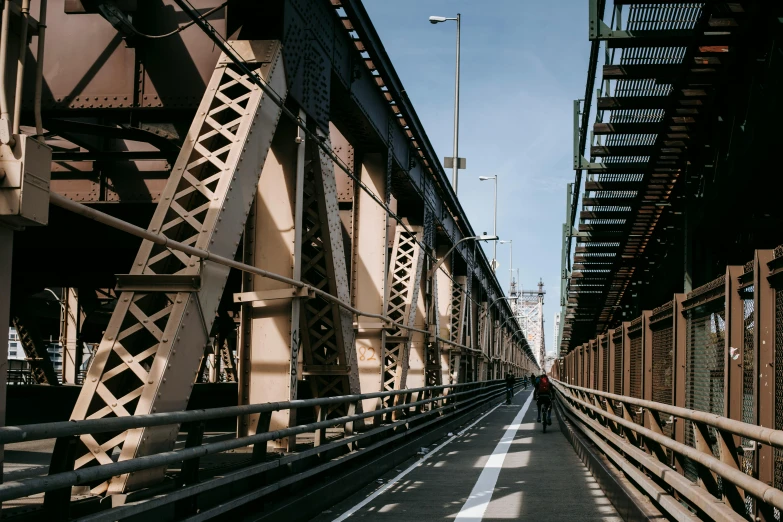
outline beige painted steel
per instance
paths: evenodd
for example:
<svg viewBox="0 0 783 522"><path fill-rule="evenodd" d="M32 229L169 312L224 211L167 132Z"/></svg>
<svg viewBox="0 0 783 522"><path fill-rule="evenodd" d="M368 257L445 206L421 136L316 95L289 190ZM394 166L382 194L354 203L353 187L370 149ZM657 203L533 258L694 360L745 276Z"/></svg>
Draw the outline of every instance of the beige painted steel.
<svg viewBox="0 0 783 522"><path fill-rule="evenodd" d="M450 277L452 273L451 259L446 259L435 273L435 279L434 283L436 287L434 291L436 298L437 332L439 337L443 339L450 339L451 335L451 316L452 282ZM437 341L437 345L440 352L441 370L440 384L448 384L450 381L450 364L449 355L451 350L451 346L441 341ZM437 256L439 260L447 253L450 247L445 245L437 247Z"/></svg>
<svg viewBox="0 0 783 522"><path fill-rule="evenodd" d="M384 310L384 299L386 275L387 213L365 192L357 189L355 198L354 213L354 236L352 264L352 303L356 308L372 313L382 314ZM381 391L382 329L369 329L365 331L359 330L356 335L357 362L361 389L366 393ZM380 154L364 154L359 167L359 175L363 184L376 194L386 194L386 181L385 162ZM365 400L363 404L365 411L372 411L378 405L376 400Z"/></svg>
<svg viewBox="0 0 783 522"><path fill-rule="evenodd" d="M61 325L60 342L63 349L63 362L62 373L63 383L78 384L77 379L83 358L83 348L79 338L81 325L84 321L85 315L79 304L78 291L73 288L63 288L63 296L61 310Z"/></svg>
<svg viewBox="0 0 783 522"><path fill-rule="evenodd" d="M412 341L409 353L408 371L407 378L407 387L412 388L423 387L427 385L425 381L425 367L426 363L425 354L425 347L430 335L419 332L410 332ZM415 304L415 315L414 326L421 329L425 329L426 325L426 304L425 293L426 277L420 277L418 297Z"/></svg>
<svg viewBox="0 0 783 522"><path fill-rule="evenodd" d="M333 160L310 139L306 146L306 163L304 188L303 221L300 231L302 240L302 280L312 286L326 291L343 302L350 301L350 292ZM314 397L338 396L359 393L361 389L355 347L355 337L352 313L334 302L317 295L312 299L304 300L301 312L303 374L309 383ZM330 146L330 139L316 127L316 139ZM328 408L327 416L337 408L339 414L346 414L345 408L333 406Z"/></svg>
<svg viewBox="0 0 783 522"><path fill-rule="evenodd" d="M243 330L249 329L244 340L246 353L242 359L245 366L240 370L241 404L254 404L296 399L296 386L291 386L292 332L292 287L281 282L258 276L252 276L252 292L244 287L242 296L249 301L242 307L249 324ZM289 121L281 120L262 170L256 193L255 212L247 226L246 239L251 250L253 266L289 277L295 278L293 271L296 226L294 219L297 190L297 152L305 145L296 143L296 127ZM277 411L272 414L269 429L274 430L289 427L289 411ZM244 435L256 434L259 415L254 415L242 421L247 423L239 432ZM255 307L251 297L266 298L261 306ZM267 299L276 292L288 294L288 298ZM296 357L292 367L296 370Z"/></svg>
<svg viewBox="0 0 783 522"><path fill-rule="evenodd" d="M424 263L424 256L419 243L423 235L421 227L408 227L410 232L398 224L395 229L393 246L389 264L385 293L385 315L395 321L410 326L414 325L420 298L421 277ZM384 390L398 390L408 387L406 383L409 366L412 336L413 332L395 328L384 331L383 378Z"/></svg>
<svg viewBox="0 0 783 522"><path fill-rule="evenodd" d="M202 286L198 292L122 292L94 358L72 416L72 420L183 410L186 406L229 271L227 267L165 248L145 239L129 273L149 277L152 282L158 274L201 275ZM256 190L256 185L281 113L280 107L267 100L262 91L223 60L216 67L148 229L224 257L234 257ZM111 452L121 447L120 460L171 450L176 439L178 426L140 429L98 437L84 435L80 437L85 449L77 455L75 467L112 462ZM278 94L285 96L286 88L279 41L256 41L237 44L246 61L261 64L256 70ZM155 483L163 478L164 469L154 469L117 477L97 490L117 493Z"/></svg>
<svg viewBox="0 0 783 522"><path fill-rule="evenodd" d="M453 343L460 345L465 345L469 342L468 327L469 322L468 305L466 291L467 280L466 276L456 276L451 283L449 326L449 335L447 338ZM449 384L461 383L462 352L462 348L454 345L449 345Z"/></svg>

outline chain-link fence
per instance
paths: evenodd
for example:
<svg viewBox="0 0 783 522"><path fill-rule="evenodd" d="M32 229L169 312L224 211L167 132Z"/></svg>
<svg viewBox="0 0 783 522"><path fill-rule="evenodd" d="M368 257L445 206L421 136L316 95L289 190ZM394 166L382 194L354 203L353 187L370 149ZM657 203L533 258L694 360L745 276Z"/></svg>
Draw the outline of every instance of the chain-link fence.
<svg viewBox="0 0 783 522"><path fill-rule="evenodd" d="M581 386L632 398L708 413L746 423L783 430L783 250L783 245L775 250L757 251L753 261L741 266L728 266L724 275L686 294L678 294L670 301L627 322L617 322L611 328L565 357L580 365ZM783 490L783 450L755 442L744 434L736 436L737 448L727 439L727 446L721 443L721 432L698 421L666 414L652 407L663 435L736 466L742 473ZM693 482L703 482L717 499L727 501L739 511L744 500L744 516L756 520L765 502L740 490L742 497L734 497L721 479L697 461L681 455L674 461L672 448L661 448L669 457L668 463ZM629 407L634 422L650 428L639 407ZM623 399L611 401L615 415L623 417ZM642 446L649 452L661 451L643 439ZM721 446L730 449L728 454L721 454ZM780 520L776 509L773 518Z"/></svg>
<svg viewBox="0 0 783 522"><path fill-rule="evenodd" d="M724 413L724 361L726 345L725 340L725 314L724 303L721 299L714 301L687 311L686 370L685 377L686 403L684 407L721 415ZM686 422L685 434L686 444L696 447L694 428L690 422ZM686 476L695 481L698 476L694 463L689 460L686 466ZM717 448L713 448L713 452L718 455Z"/></svg>

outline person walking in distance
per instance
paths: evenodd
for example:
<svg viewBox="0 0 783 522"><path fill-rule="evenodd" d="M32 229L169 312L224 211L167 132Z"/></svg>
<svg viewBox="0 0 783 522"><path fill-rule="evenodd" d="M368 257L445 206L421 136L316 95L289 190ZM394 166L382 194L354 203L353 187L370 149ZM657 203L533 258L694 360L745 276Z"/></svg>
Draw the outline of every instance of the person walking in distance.
<svg viewBox="0 0 783 522"><path fill-rule="evenodd" d="M513 390L515 379L511 373L507 373L505 379L506 396L507 400L506 404L510 405L513 395Z"/></svg>

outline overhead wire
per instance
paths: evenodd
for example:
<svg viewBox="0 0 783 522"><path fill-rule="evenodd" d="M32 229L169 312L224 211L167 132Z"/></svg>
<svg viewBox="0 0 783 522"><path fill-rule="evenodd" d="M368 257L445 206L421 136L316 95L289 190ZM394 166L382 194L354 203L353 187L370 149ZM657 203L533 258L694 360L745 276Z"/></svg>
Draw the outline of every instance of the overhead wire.
<svg viewBox="0 0 783 522"><path fill-rule="evenodd" d="M436 260L435 256L430 253L430 247L418 239L402 218L391 209L383 200L361 181L335 153L330 147L328 140L323 140L310 130L303 121L286 107L283 98L256 73L250 69L230 43L219 34L205 18L226 5L225 3L200 15L188 0L174 0L192 18L191 22L169 33L162 35L147 35L131 28L139 36L150 38L162 38L174 35L193 25L198 25L249 79L260 88L280 108L282 113L299 127L309 139L331 159L335 165L358 184L399 226L412 235L415 241L429 259ZM53 204L130 233L158 244L163 244L203 259L210 259L230 267L283 282L299 288L307 288L327 301L332 302L360 316L376 318L399 328L431 335L429 331L408 326L392 321L388 316L363 312L324 291L299 281L266 271L177 242L165 236L156 234L123 222L125 227L118 227L116 223L111 223L111 216L72 201L52 192L50 199ZM476 349L437 337L443 341L472 351ZM439 268L454 284L458 284L452 275L443 268ZM469 290L465 289L466 297L475 304L480 304L471 296Z"/></svg>
<svg viewBox="0 0 783 522"><path fill-rule="evenodd" d="M137 29L129 20L127 24L123 26L131 30L136 35L148 39L163 39L177 34L190 27L196 23L196 21L192 20L184 25L177 28L167 33L158 35L151 35L143 33ZM225 2L209 10L204 13L199 15L199 18L205 18L225 7L228 2Z"/></svg>
<svg viewBox="0 0 783 522"><path fill-rule="evenodd" d="M286 107L282 96L278 93L259 75L249 68L236 50L210 23L199 16L195 8L189 0L174 0L213 41L251 81L257 85L270 97L273 102L281 108L282 113L298 126L329 158L382 208L391 217L407 232L414 236L414 241L420 246L427 257L433 260L438 259L429 252L430 247L417 238L414 233L403 220L403 218L394 212L382 198L376 194L368 187L352 171L334 152L327 143L307 128L305 123L295 114ZM458 284L450 274L441 267L440 268L454 283ZM479 304L478 302L469 297L474 303ZM498 282L498 287L503 291Z"/></svg>

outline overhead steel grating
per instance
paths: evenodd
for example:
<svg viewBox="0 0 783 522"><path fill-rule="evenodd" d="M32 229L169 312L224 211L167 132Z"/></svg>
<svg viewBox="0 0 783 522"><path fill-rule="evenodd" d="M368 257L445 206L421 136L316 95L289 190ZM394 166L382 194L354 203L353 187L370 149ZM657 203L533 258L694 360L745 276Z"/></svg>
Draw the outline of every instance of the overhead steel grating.
<svg viewBox="0 0 783 522"><path fill-rule="evenodd" d="M583 150L574 150L578 187L582 171L586 174L572 267L567 286L566 310L560 351L567 352L618 323L623 300L632 284L648 267L653 240L661 221L675 203L675 190L684 174L693 151L701 147L704 126L709 125L712 101L720 94L726 69L745 19L744 2L651 2L615 0L610 20L604 22L598 0L591 0L591 41L604 41L603 68L598 65L598 53L592 53L590 70L602 71L601 87L598 91L588 159L582 156ZM574 143L584 144L592 99L582 109L582 124ZM588 74L588 89L593 78Z"/></svg>

